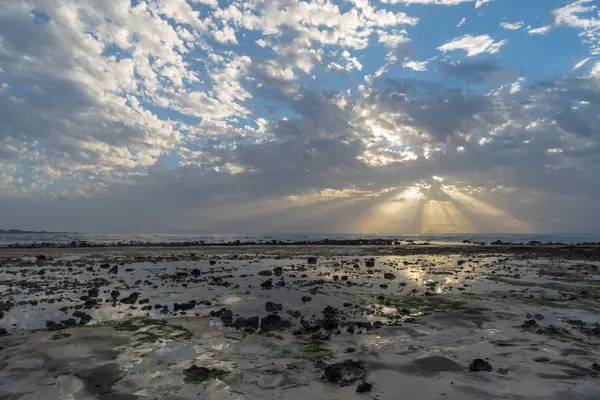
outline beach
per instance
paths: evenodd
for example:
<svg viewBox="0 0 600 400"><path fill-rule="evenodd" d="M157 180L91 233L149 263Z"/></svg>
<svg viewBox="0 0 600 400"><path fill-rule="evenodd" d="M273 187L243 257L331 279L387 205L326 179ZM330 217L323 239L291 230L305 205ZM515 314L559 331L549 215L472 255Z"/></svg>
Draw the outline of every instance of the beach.
<svg viewBox="0 0 600 400"><path fill-rule="evenodd" d="M0 248L0 399L168 399L408 399L599 399L600 345L600 247L548 245L401 244L379 242L366 244L269 244L213 246L73 246Z"/></svg>

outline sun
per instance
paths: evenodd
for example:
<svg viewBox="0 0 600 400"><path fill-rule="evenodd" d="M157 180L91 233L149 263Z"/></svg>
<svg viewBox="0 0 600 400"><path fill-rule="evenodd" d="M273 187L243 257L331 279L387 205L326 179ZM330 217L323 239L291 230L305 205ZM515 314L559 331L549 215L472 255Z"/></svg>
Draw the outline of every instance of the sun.
<svg viewBox="0 0 600 400"><path fill-rule="evenodd" d="M476 198L466 183L452 180L435 174L429 178L418 181L408 187L396 188L388 195L381 196L379 202L374 207L364 214L357 224L361 231L371 233L400 233L441 234L475 233L497 230L515 232L526 232L532 230L528 224L513 217L506 211L486 201L484 197Z"/></svg>

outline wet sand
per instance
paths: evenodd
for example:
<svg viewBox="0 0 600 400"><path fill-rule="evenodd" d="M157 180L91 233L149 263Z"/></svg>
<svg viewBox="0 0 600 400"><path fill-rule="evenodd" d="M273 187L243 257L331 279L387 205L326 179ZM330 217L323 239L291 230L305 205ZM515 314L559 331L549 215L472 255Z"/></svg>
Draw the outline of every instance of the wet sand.
<svg viewBox="0 0 600 400"><path fill-rule="evenodd" d="M370 245L366 246L257 245L245 246L70 248L0 249L0 399L363 399L600 399L600 314L600 252L597 246Z"/></svg>

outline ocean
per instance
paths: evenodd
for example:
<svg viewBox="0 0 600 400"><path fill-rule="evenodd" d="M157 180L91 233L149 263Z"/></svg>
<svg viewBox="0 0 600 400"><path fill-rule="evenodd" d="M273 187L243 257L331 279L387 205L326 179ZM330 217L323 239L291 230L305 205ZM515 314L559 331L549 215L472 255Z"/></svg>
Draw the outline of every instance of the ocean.
<svg viewBox="0 0 600 400"><path fill-rule="evenodd" d="M382 235L348 234L194 234L190 233L182 234L93 234L79 233L75 234L35 233L0 233L0 245L17 244L31 244L42 243L65 244L84 241L96 244L139 243L159 243L192 242L202 241L208 244L214 244L238 241L245 242L269 242L273 240L285 242L316 241L327 239L336 240L373 239L383 238L388 239L425 241L435 244L446 244L461 243L465 240L490 243L497 240L514 243L526 243L532 241L538 241L542 243L558 243L571 244L589 242L600 242L600 234L468 234L446 235Z"/></svg>

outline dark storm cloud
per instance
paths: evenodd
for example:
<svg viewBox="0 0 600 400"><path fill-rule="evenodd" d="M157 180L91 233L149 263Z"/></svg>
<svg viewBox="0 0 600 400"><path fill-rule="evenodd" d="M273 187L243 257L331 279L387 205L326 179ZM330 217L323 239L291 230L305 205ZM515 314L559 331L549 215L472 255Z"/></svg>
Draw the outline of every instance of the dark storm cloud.
<svg viewBox="0 0 600 400"><path fill-rule="evenodd" d="M480 83L485 82L498 85L514 79L518 78L518 71L509 68L505 68L498 65L496 60L489 58L481 57L483 58L471 58L453 62L445 60L440 60L436 62L435 66L438 72L442 74L445 78L455 78L470 83Z"/></svg>

